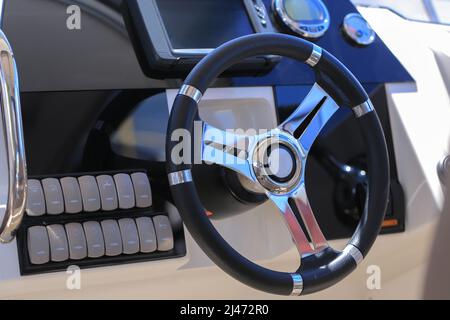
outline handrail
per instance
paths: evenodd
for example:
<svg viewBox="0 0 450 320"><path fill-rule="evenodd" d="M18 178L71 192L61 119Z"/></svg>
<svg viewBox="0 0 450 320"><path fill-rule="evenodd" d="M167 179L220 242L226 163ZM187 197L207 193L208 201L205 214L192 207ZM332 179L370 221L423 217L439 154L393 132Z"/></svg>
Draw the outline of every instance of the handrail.
<svg viewBox="0 0 450 320"><path fill-rule="evenodd" d="M14 239L15 233L19 227L25 212L27 192L27 173L22 121L20 101L20 93L17 69L12 49L5 34L0 28L0 109L2 114L3 130L7 156L8 178L8 192L6 208L0 228L0 243L6 243L10 242ZM4 1L0 1L0 18L2 15Z"/></svg>

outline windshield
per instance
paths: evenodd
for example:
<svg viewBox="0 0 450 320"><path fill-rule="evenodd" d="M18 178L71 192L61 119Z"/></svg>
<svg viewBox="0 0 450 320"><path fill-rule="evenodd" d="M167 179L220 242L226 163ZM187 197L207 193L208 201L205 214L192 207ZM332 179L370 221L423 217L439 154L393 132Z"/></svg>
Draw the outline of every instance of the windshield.
<svg viewBox="0 0 450 320"><path fill-rule="evenodd" d="M407 19L426 22L450 25L450 0L351 0L356 5L379 7L386 8L394 12Z"/></svg>

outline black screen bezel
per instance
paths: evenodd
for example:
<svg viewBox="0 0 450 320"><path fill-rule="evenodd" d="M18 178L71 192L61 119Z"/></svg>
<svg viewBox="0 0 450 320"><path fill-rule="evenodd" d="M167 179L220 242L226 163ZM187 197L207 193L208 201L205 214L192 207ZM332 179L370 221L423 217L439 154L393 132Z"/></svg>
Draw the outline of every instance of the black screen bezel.
<svg viewBox="0 0 450 320"><path fill-rule="evenodd" d="M211 50L198 49L183 51L173 49L156 2L156 0L130 0L122 2L124 19L137 56L142 69L148 77L157 79L178 78L185 77L200 60L208 54ZM269 71L280 61L280 57L270 55L246 59L238 64L227 70L226 75L250 75L252 76L265 73ZM260 33L271 33L276 32L269 17L268 11L264 4L263 0L240 0L243 2L255 34ZM262 19L256 8L264 8L266 11L266 16Z"/></svg>

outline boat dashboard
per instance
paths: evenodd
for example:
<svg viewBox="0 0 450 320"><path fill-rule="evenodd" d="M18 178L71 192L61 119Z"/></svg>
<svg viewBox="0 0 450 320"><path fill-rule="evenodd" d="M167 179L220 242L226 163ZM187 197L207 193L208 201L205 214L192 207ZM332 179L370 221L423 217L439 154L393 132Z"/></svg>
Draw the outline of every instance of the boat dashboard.
<svg viewBox="0 0 450 320"><path fill-rule="evenodd" d="M196 267L196 249L174 202L167 177L165 144L171 110L183 81L202 58L229 40L255 34L282 34L307 40L331 53L354 74L370 97L384 131L389 159L390 181L387 210L382 223L381 234L405 233L406 202L404 188L399 178L397 150L394 146L387 83L414 84L415 80L351 2L330 0L301 1L283 0L149 0L115 1L15 0L6 2L3 29L13 47L20 74L21 100L28 173L28 193L26 213L18 232L15 248L7 254L14 258L16 269L1 276L8 279L61 272L74 265L86 269L143 263L157 268L169 261L183 259L185 268ZM271 130L287 120L316 84L316 74L307 64L277 55L266 54L244 59L221 74L204 94L199 107L199 118L221 129L238 128ZM323 128L312 146L305 170L305 178L309 201L325 237L330 240L341 240L351 237L364 213L369 176L366 144L351 109L339 108ZM268 197L262 191L254 188L236 172L219 166L198 164L193 167L192 173L200 198L210 219L224 234L233 235L232 228L241 233L258 210L267 210ZM259 259L269 259L286 252L292 245L289 240L274 245L275 236L263 232L260 240L254 242L244 235L237 236L235 244L244 252ZM266 245L271 243L273 250L265 253L251 249L257 244ZM249 233L258 234L258 225L253 225ZM264 220L265 215L258 218L260 228Z"/></svg>

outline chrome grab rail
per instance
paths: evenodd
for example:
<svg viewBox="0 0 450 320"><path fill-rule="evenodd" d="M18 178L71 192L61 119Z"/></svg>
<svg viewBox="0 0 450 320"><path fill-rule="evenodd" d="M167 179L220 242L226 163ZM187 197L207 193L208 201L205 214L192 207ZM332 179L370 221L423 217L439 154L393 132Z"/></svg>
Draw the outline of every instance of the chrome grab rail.
<svg viewBox="0 0 450 320"><path fill-rule="evenodd" d="M8 192L6 208L0 228L0 243L7 243L12 241L25 213L27 190L27 176L26 161L23 132L20 99L20 93L17 68L11 47L3 31L0 28L0 108L2 115L3 132L4 136L7 156L8 178ZM3 1L0 1L0 16L2 15Z"/></svg>

